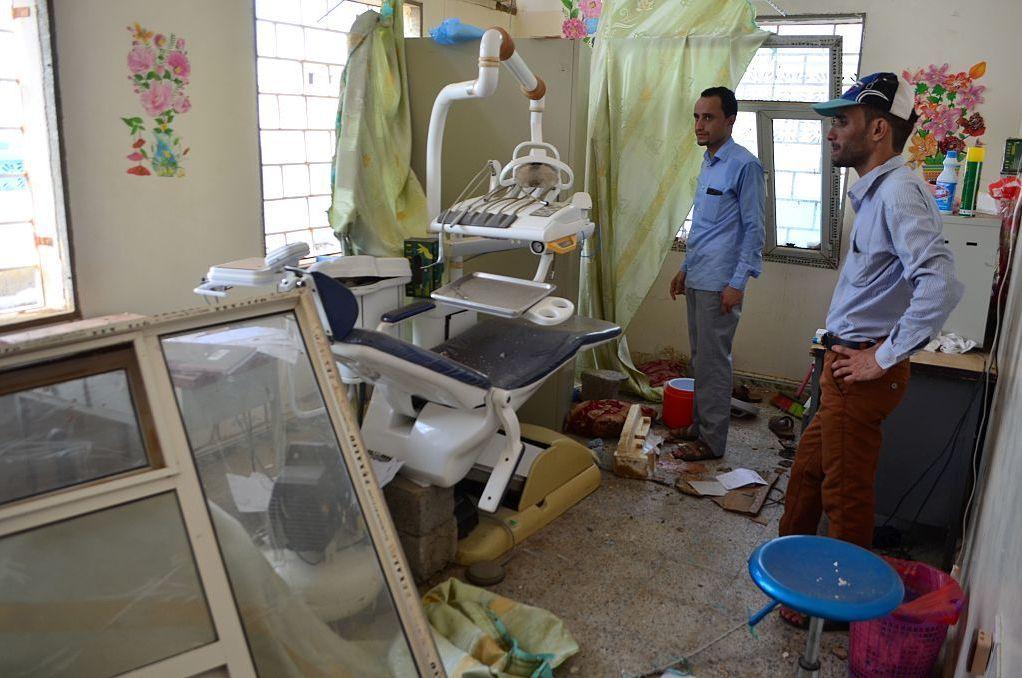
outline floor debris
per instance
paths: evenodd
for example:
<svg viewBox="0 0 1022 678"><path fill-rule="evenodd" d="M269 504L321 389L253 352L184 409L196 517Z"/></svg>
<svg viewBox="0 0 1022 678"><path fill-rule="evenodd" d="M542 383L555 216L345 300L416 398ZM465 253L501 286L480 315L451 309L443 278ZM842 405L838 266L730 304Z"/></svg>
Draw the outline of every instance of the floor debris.
<svg viewBox="0 0 1022 678"><path fill-rule="evenodd" d="M724 497L713 499L716 503L726 510L754 516L758 515L771 489L780 477L778 473L772 472L766 475L765 485L741 488L729 491Z"/></svg>
<svg viewBox="0 0 1022 678"><path fill-rule="evenodd" d="M630 407L622 429L620 438L614 454L614 464L613 471L616 475L627 478L648 479L653 476L656 464L656 448L647 450L646 443L652 423L651 418L643 415L642 407L636 403Z"/></svg>

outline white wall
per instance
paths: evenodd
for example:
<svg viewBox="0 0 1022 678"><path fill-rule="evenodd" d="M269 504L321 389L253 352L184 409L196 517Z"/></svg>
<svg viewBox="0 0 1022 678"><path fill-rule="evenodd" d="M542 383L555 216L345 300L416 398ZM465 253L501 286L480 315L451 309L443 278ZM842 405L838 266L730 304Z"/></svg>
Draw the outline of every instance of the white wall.
<svg viewBox="0 0 1022 678"><path fill-rule="evenodd" d="M82 314L87 317L127 311L150 314L199 305L201 301L191 292L211 263L264 254L255 76L254 7L252 0L174 0L54 0L54 19L77 288ZM133 177L127 174L128 129L120 118L143 114L127 81L126 57L132 41L125 27L137 21L149 28L184 36L193 70L188 91L193 107L173 124L190 148L184 178ZM424 32L450 15L484 27L499 25L511 31L512 16L460 0L424 0Z"/></svg>
<svg viewBox="0 0 1022 678"><path fill-rule="evenodd" d="M513 22L513 35L517 37L561 37L561 24L563 20L561 0L517 0L518 13Z"/></svg>
<svg viewBox="0 0 1022 678"><path fill-rule="evenodd" d="M988 61L988 70L982 81L987 87L985 104L980 108L987 121L986 142L989 148L981 187L998 177L1005 137L1017 135L1022 108L1022 91L1017 84L1022 58L1022 43L1017 36L1017 27L1022 25L1022 3L1015 0L987 0L981 7L952 0L781 0L777 4L789 14L866 13L861 72L894 71L945 62L962 71L980 60ZM838 271L767 262L760 280L750 281L734 349L735 369L799 380L807 370L808 358L804 346L817 328L823 325ZM660 276L627 331L632 351L653 352L669 346L689 353L683 301L672 302L667 293L669 280L679 268L684 254L673 252L668 255ZM850 208L845 219L843 246L847 245L852 216ZM755 4L762 13L765 5Z"/></svg>
<svg viewBox="0 0 1022 678"><path fill-rule="evenodd" d="M199 305L191 291L211 263L262 254L262 214L256 107L253 2L249 0L181 0L171 3L152 0L55 0L54 17L74 259L81 310L85 317L125 311L152 313ZM121 118L144 114L127 80L126 57L132 43L126 27L136 21L151 29L184 37L193 71L187 91L193 108L173 122L189 149L183 178L137 177L126 174L130 137Z"/></svg>
<svg viewBox="0 0 1022 678"><path fill-rule="evenodd" d="M1022 251L1016 250L1013 257L1014 272L1008 297L998 367L998 378L983 455L982 490L973 508L979 519L967 542L971 544L963 570L965 589L969 597L968 616L959 622L955 631L960 649L956 675L965 675L965 662L974 629L981 628L994 634L996 644L995 661L985 676L1022 676L1022 530L1017 510L1022 504L1022 444L1022 418L1019 413L1022 396L1022 373L1018 367L1022 356L1022 277L1018 274L1022 261Z"/></svg>
<svg viewBox="0 0 1022 678"><path fill-rule="evenodd" d="M513 18L510 14L498 11L464 0L423 0L423 37L428 37L429 31L446 18L452 17L460 19L464 23L483 28L498 26L512 33L513 29Z"/></svg>

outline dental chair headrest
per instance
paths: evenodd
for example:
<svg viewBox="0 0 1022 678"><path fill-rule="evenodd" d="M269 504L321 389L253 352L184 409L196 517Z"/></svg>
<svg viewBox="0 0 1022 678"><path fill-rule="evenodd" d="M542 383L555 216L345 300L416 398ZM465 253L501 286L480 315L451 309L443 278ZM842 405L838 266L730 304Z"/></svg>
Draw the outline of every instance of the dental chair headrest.
<svg viewBox="0 0 1022 678"><path fill-rule="evenodd" d="M356 297L346 286L328 275L318 272L309 272L314 284L323 316L328 323L334 341L342 341L355 326L359 315L359 307Z"/></svg>

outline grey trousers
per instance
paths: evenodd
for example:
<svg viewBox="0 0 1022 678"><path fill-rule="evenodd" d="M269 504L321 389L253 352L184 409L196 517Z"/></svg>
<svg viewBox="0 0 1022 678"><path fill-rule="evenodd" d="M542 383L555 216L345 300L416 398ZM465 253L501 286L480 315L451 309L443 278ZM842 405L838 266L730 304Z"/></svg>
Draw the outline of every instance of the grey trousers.
<svg viewBox="0 0 1022 678"><path fill-rule="evenodd" d="M738 306L726 314L721 314L721 293L686 288L687 313L691 352L691 369L695 382L694 423L698 425L699 436L710 448L716 456L721 457L725 454L730 420L730 401L732 389L732 346L742 307Z"/></svg>

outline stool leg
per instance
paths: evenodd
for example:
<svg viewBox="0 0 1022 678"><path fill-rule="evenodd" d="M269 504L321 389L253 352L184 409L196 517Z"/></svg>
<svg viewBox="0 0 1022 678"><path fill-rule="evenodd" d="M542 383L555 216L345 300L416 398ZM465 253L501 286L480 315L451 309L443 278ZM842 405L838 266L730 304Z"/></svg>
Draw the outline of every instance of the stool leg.
<svg viewBox="0 0 1022 678"><path fill-rule="evenodd" d="M810 619L804 655L800 656L798 664L797 678L813 678L819 674L820 665L819 658L824 621L822 618L812 617Z"/></svg>

